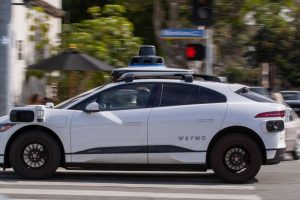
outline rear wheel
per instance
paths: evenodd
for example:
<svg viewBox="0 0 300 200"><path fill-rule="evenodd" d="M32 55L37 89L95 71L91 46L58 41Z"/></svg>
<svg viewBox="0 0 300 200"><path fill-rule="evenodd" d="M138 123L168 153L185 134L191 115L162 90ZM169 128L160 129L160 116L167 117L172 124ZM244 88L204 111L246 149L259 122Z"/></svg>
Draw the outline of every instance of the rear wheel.
<svg viewBox="0 0 300 200"><path fill-rule="evenodd" d="M262 162L262 157L260 149L256 142L250 137L246 135L242 134L235 133L233 134L226 135L217 141L212 150L210 159L212 168L217 175L223 180L227 182L234 183L243 183L247 182L255 177L260 169Z"/></svg>
<svg viewBox="0 0 300 200"><path fill-rule="evenodd" d="M44 132L40 131L29 131L22 134L15 139L12 144L9 153L9 157L11 165L16 173L22 177L27 178L35 179L39 179L46 178L52 175L60 165L61 158L60 149L57 143L53 137Z"/></svg>

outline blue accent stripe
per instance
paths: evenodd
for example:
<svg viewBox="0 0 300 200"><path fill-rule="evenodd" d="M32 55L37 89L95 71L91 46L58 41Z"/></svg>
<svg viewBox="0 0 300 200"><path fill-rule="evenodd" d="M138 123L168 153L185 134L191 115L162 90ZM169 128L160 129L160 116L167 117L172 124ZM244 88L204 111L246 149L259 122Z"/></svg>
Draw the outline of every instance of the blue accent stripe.
<svg viewBox="0 0 300 200"><path fill-rule="evenodd" d="M67 155L74 154L114 154L133 153L174 153L193 152L207 152L205 151L197 151L181 147L169 145L154 145L150 146L134 146L114 147L104 147L89 149L73 153L66 153Z"/></svg>
<svg viewBox="0 0 300 200"><path fill-rule="evenodd" d="M205 30L193 29L162 29L160 33L160 37L163 38L197 38L202 38L206 37L207 34Z"/></svg>

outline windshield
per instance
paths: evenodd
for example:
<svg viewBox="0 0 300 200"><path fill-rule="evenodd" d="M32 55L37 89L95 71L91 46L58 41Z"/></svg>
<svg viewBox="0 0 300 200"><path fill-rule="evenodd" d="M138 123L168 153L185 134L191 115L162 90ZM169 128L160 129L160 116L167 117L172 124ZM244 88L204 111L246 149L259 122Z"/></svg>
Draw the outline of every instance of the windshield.
<svg viewBox="0 0 300 200"><path fill-rule="evenodd" d="M96 88L94 88L88 91L78 95L59 104L56 107L55 105L55 109L62 109L70 105L74 102L82 98L87 96L97 90L103 87L104 87L104 85Z"/></svg>

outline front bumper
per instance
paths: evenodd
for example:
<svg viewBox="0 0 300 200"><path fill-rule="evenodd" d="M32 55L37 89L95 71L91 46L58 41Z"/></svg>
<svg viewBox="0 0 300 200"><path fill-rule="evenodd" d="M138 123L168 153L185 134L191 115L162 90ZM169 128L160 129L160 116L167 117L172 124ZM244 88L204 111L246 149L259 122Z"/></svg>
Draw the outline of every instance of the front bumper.
<svg viewBox="0 0 300 200"><path fill-rule="evenodd" d="M4 156L2 155L0 155L0 168L4 168Z"/></svg>
<svg viewBox="0 0 300 200"><path fill-rule="evenodd" d="M267 159L267 160L266 164L269 165L277 164L281 162L284 158L285 152L286 152L286 148L282 148L280 149L276 149L275 157L271 159Z"/></svg>

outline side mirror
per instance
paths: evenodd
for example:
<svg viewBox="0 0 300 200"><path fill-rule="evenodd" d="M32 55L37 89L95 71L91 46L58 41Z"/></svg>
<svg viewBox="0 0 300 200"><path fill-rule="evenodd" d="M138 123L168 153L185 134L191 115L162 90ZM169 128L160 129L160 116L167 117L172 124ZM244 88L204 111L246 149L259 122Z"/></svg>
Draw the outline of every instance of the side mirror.
<svg viewBox="0 0 300 200"><path fill-rule="evenodd" d="M97 102L93 102L88 104L87 104L84 109L84 111L90 113L95 112L99 112L100 111L100 107L98 103Z"/></svg>
<svg viewBox="0 0 300 200"><path fill-rule="evenodd" d="M48 108L54 108L54 103L50 102L49 102L47 103L46 103L45 107Z"/></svg>

